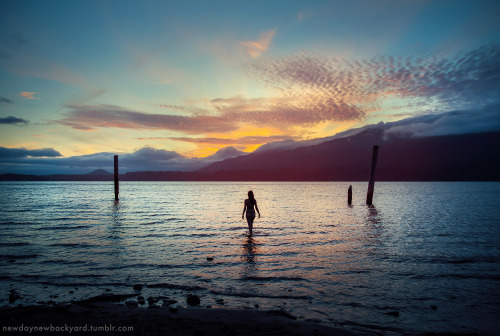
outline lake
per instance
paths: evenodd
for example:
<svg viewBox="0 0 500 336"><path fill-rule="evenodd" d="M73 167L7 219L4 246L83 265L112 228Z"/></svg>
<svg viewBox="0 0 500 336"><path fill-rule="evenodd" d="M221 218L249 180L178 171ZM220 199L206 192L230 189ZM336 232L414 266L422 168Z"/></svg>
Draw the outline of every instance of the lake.
<svg viewBox="0 0 500 336"><path fill-rule="evenodd" d="M0 305L9 305L9 291L14 290L21 296L11 305L79 300L105 293L134 293L133 285L141 284L143 297L162 296L177 300L184 306L187 293L199 295L203 306L268 310L281 309L297 317L332 325L340 325L356 330L387 334L441 332L497 334L500 324L500 183L450 182L376 182L373 208L365 205L367 183L319 182L121 182L120 187L120 202L114 203L113 182L0 182ZM249 237L246 221L241 219L244 199L248 190L254 191L262 217L254 222L254 235ZM347 205L347 188L353 184L353 205Z"/></svg>

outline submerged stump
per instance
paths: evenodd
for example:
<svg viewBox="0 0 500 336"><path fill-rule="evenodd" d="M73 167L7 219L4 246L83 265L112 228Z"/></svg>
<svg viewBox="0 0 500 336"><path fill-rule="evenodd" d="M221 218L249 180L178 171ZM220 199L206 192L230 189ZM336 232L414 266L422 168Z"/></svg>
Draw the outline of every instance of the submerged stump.
<svg viewBox="0 0 500 336"><path fill-rule="evenodd" d="M375 174L377 163L379 146L375 145L374 147L373 145L373 150L371 166L367 195L366 202L367 205L373 205L373 198L375 179Z"/></svg>

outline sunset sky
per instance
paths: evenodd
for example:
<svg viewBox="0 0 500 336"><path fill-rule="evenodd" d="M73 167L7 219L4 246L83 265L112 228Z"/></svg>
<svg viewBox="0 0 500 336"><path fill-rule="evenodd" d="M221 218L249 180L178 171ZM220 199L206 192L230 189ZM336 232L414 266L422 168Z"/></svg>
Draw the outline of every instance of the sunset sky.
<svg viewBox="0 0 500 336"><path fill-rule="evenodd" d="M0 20L0 173L83 173L99 168L110 169L109 156L115 153L143 163L144 170L164 170L187 169L243 151L249 153L265 143L284 140L304 140L331 136L339 132L366 125L458 110L489 111L483 123L499 119L500 93L500 1L461 0L409 1L350 0L342 1L165 1L40 1L2 0ZM210 156L226 146L236 148Z"/></svg>

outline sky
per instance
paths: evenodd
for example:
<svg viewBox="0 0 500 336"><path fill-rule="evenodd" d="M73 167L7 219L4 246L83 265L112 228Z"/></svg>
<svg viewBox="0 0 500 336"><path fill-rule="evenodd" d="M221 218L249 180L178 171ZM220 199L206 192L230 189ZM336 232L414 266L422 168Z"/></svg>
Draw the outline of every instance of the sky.
<svg viewBox="0 0 500 336"><path fill-rule="evenodd" d="M462 118L451 118L453 133L466 132L473 118L476 132L500 129L500 1L431 0L261 1L185 1L2 0L0 15L0 173L50 174L55 173L86 173L99 168L112 169L112 155L119 154L125 164L122 171L155 170L190 170L221 159L252 152L267 145L323 138L367 125L390 122L457 111Z"/></svg>

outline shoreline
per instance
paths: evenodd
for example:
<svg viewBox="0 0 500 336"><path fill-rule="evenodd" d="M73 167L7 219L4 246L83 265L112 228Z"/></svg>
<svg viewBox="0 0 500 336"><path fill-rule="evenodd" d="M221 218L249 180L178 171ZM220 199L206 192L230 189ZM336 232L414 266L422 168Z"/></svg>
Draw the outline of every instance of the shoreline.
<svg viewBox="0 0 500 336"><path fill-rule="evenodd" d="M1 324L0 328L4 335L21 335L33 334L37 335L60 334L82 335L86 334L127 335L194 335L199 336L232 335L327 335L352 336L360 334L342 327L329 326L311 321L298 320L285 312L244 309L189 307L185 308L179 307L153 305L148 308L136 307L111 302L82 300L84 301L54 305L6 306L0 307Z"/></svg>

